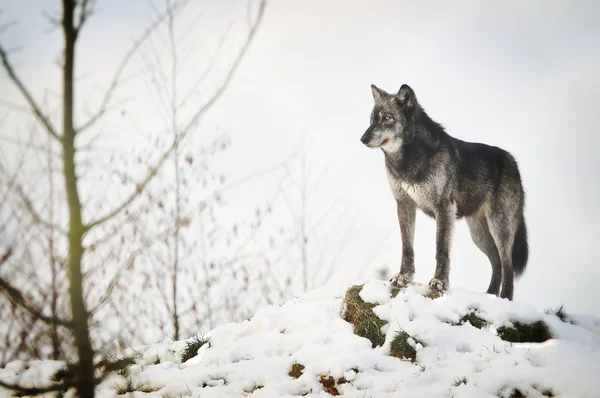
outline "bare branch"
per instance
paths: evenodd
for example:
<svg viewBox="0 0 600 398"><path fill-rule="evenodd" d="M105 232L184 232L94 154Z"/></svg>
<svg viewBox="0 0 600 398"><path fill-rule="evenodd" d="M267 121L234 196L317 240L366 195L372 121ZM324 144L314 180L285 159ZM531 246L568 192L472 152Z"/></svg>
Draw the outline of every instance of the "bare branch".
<svg viewBox="0 0 600 398"><path fill-rule="evenodd" d="M67 390L72 386L72 382L67 382L59 384L52 385L44 387L26 387L16 384L10 384L0 380L0 387L2 387L13 391L19 394L19 396L32 396L54 392Z"/></svg>
<svg viewBox="0 0 600 398"><path fill-rule="evenodd" d="M52 125L48 117L42 113L42 110L33 98L29 91L20 79L15 73L12 65L9 60L4 48L0 44L0 59L2 62L4 68L10 79L16 86L25 98L39 122L44 125L49 134L50 134L56 139L60 141L61 137L56 131Z"/></svg>
<svg viewBox="0 0 600 398"><path fill-rule="evenodd" d="M35 308L30 304L27 301L19 290L10 285L10 283L0 277L0 291L4 292L7 298L14 304L30 313L35 319L38 319L47 324L64 326L70 328L72 327L72 322L56 317L50 317L43 314L40 310ZM6 262L12 253L12 249L10 247L0 259L0 265Z"/></svg>
<svg viewBox="0 0 600 398"><path fill-rule="evenodd" d="M182 107L191 97L197 90L200 85L208 75L213 69L216 64L216 60L220 54L223 48L227 36L227 32L221 39L215 51L211 61L209 64L198 78L194 84L192 84L190 89L188 93L182 101L178 104L178 108ZM231 26L227 29L229 30Z"/></svg>
<svg viewBox="0 0 600 398"><path fill-rule="evenodd" d="M0 26L0 33L1 33L6 30L16 25L16 21L15 20L11 20L11 21L5 23L1 25Z"/></svg>
<svg viewBox="0 0 600 398"><path fill-rule="evenodd" d="M120 82L121 76L132 57L136 54L141 45L149 38L151 34L163 21L169 14L171 12L173 12L182 5L182 2L177 2L160 15L156 19L133 44L118 66L113 76L110 84L103 98L100 106L97 112L90 117L90 119L75 129L77 133L81 132L91 127L97 122L107 113L110 101L114 93Z"/></svg>
<svg viewBox="0 0 600 398"><path fill-rule="evenodd" d="M106 222L116 216L124 210L139 197L144 190L153 179L174 150L176 149L181 141L195 124L216 102L223 95L246 53L257 30L265 9L266 0L261 0L257 17L249 32L245 42L222 84L213 95L198 111L190 120L185 128L174 139L172 144L162 155L155 166L151 168L149 172L141 183L137 185L135 191L119 206L109 213L85 225L86 231Z"/></svg>
<svg viewBox="0 0 600 398"><path fill-rule="evenodd" d="M80 30L86 21L88 16L92 15L93 11L93 1L91 2L87 0L82 0L80 7L80 12L78 21L76 26L75 27L75 37L77 37Z"/></svg>
<svg viewBox="0 0 600 398"><path fill-rule="evenodd" d="M155 177L160 169L171 154L178 146L181 141L205 113L213 106L226 90L235 73L248 50L254 36L257 30L265 10L266 0L261 0L259 7L258 14L254 23L251 27L244 44L233 63L220 87L216 91L210 99L199 109L182 130L181 133L176 136L171 145L163 154L155 166L151 168L148 174L141 183L137 185L136 190L119 206L109 213L92 222L88 223L84 228L88 230L109 220L116 216L129 206L136 198L138 198L147 186Z"/></svg>
<svg viewBox="0 0 600 398"><path fill-rule="evenodd" d="M54 229L58 230L62 235L66 236L67 232L63 229L55 225L51 222L47 221L42 218L34 207L32 202L19 184L14 184L13 188L22 201L31 216L35 222L47 228ZM6 171L0 162L0 171L2 174L6 174Z"/></svg>
<svg viewBox="0 0 600 398"><path fill-rule="evenodd" d="M20 197L28 212L36 223L50 229L57 229L61 234L66 235L66 231L58 227L50 222L43 219L34 207L33 203L24 191L20 184L16 183L17 175L21 167L22 162L25 156L24 153L12 177L9 177L9 173L4 167L2 162L0 160L0 175L2 175L7 183L7 191L13 189L19 197ZM31 148L32 135L25 149Z"/></svg>

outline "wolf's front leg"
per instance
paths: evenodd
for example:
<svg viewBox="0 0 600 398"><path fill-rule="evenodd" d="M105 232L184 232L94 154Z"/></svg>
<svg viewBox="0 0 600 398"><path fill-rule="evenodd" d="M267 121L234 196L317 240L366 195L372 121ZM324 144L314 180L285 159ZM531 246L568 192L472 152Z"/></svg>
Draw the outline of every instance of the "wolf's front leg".
<svg viewBox="0 0 600 398"><path fill-rule="evenodd" d="M402 260L400 272L391 279L392 284L399 287L406 287L413 279L415 270L414 267L414 248L413 250L416 211L416 204L406 193L402 193L397 201L397 214L400 227L402 242Z"/></svg>
<svg viewBox="0 0 600 398"><path fill-rule="evenodd" d="M449 282L450 262L449 257L452 233L455 216L455 207L451 204L440 208L436 213L436 225L437 229L436 234L436 269L434 277L429 284L431 289L441 292L447 290L449 286Z"/></svg>

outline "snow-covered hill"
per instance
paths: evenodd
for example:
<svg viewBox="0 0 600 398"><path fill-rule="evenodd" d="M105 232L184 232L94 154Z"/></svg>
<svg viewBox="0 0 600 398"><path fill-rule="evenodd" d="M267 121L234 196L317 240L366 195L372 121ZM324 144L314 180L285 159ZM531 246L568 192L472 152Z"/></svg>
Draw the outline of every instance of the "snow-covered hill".
<svg viewBox="0 0 600 398"><path fill-rule="evenodd" d="M187 343L169 341L128 350L122 355L134 358L135 364L109 376L97 388L98 396L109 397L128 392L139 397L278 397L342 395L352 397L570 397L600 397L600 319L586 316L570 317L564 321L555 315L542 313L526 304L499 299L489 295L454 289L444 296L431 299L426 287L417 284L399 292L391 290L387 282L371 281L353 290L372 318L360 318L358 327L344 320L353 318L357 303L344 303L345 291L318 290L280 306L271 306L260 311L250 320L220 326L210 332L210 342L199 349L196 356L182 363L181 357ZM0 370L0 380L31 386L46 386L51 376L65 364L59 362L39 361L30 363L14 362ZM399 359L397 347L391 350L391 342L400 337L404 336L405 347L416 352L416 357ZM355 330L369 329L372 322L374 333L385 343L374 348L370 340L355 334ZM541 343L513 343L500 339L537 339L539 330L543 334L549 331L553 338ZM533 331L519 333L519 327L540 326ZM6 390L0 390L0 396L11 396Z"/></svg>

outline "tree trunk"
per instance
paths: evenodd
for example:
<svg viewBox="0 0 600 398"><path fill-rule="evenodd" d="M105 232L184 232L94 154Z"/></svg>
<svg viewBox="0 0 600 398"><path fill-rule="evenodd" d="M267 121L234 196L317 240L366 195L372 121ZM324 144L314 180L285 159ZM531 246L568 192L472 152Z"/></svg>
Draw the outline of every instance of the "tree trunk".
<svg viewBox="0 0 600 398"><path fill-rule="evenodd" d="M84 232L80 199L78 192L75 159L75 133L73 124L74 72L75 44L77 33L74 23L74 11L76 3L72 0L63 0L63 28L65 40L65 46L63 74L63 167L69 211L69 250L67 262L69 285L69 292L75 341L77 348L79 361L77 383L76 387L81 398L94 398L94 384L93 351L90 340L88 324L88 317L83 294L83 281L81 265L84 250L82 243Z"/></svg>

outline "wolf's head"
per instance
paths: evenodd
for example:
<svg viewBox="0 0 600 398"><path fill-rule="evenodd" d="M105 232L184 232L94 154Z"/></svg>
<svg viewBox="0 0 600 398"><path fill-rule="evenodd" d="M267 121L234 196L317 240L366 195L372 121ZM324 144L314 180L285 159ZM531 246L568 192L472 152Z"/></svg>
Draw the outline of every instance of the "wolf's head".
<svg viewBox="0 0 600 398"><path fill-rule="evenodd" d="M371 148L381 148L387 152L395 152L403 146L411 142L414 138L415 134L412 123L412 117L419 106L414 92L408 85L404 84L400 89L397 94L390 94L372 84L371 87L375 103L371 115L370 125L361 138L362 143Z"/></svg>

